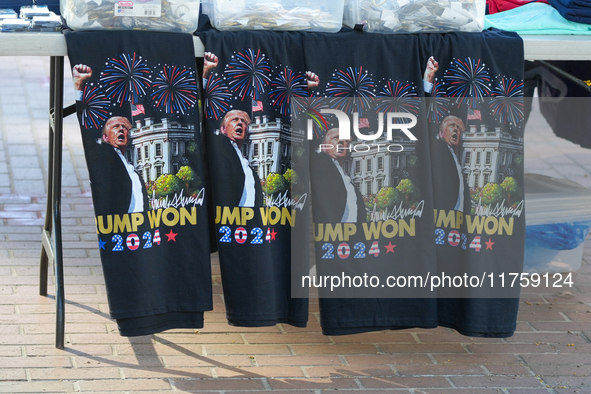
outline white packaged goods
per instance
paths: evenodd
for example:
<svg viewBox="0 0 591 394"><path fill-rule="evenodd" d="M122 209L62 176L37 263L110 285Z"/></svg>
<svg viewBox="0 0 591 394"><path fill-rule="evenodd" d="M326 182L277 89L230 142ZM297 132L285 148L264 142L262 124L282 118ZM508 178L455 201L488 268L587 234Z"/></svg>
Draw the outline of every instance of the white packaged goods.
<svg viewBox="0 0 591 394"><path fill-rule="evenodd" d="M525 190L526 236L524 272L534 273L552 273L576 271L580 268L583 252L585 238L591 225L591 191L575 182L563 179L559 179L537 174L525 174Z"/></svg>
<svg viewBox="0 0 591 394"><path fill-rule="evenodd" d="M289 31L302 30L322 32L338 32L342 27L344 0L278 0L274 1L268 0L210 0L207 8L212 25L219 30L280 30Z"/></svg>
<svg viewBox="0 0 591 394"><path fill-rule="evenodd" d="M23 19L32 20L33 17L38 16L43 16L47 17L51 15L51 14L47 6L40 6L34 5L32 6L24 6L20 7L19 14L20 18Z"/></svg>
<svg viewBox="0 0 591 394"><path fill-rule="evenodd" d="M196 30L198 23L200 0L60 0L61 14L65 19L68 26L74 30L101 30L105 29L124 30L145 30L192 33Z"/></svg>
<svg viewBox="0 0 591 394"><path fill-rule="evenodd" d="M30 21L18 18L19 19L6 19L2 20L0 24L2 32L9 32L26 31L29 27L31 22Z"/></svg>
<svg viewBox="0 0 591 394"><path fill-rule="evenodd" d="M486 0L388 0L345 0L343 23L347 26L353 28L357 25L362 26L363 30L370 32L381 33L444 32L455 31L479 32L483 30Z"/></svg>
<svg viewBox="0 0 591 394"><path fill-rule="evenodd" d="M60 16L55 14L56 13L51 12L49 16L34 16L32 19L31 24L28 31L58 31L62 25Z"/></svg>
<svg viewBox="0 0 591 394"><path fill-rule="evenodd" d="M0 21L6 19L16 19L18 16L16 12L12 9L0 9Z"/></svg>

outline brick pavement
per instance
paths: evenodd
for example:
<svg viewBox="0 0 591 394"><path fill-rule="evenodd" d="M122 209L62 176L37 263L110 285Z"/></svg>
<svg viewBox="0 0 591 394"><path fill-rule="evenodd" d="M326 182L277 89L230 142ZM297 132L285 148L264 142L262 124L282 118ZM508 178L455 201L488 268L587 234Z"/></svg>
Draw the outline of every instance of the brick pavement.
<svg viewBox="0 0 591 394"><path fill-rule="evenodd" d="M323 336L320 332L317 303L311 302L309 327L300 329L285 325L253 329L227 326L225 319L218 265L214 258L215 310L207 313L204 330L172 330L157 335L131 338L120 337L109 315L102 272L98 255L87 173L75 118L65 120L63 213L66 307L66 349L58 350L54 348L55 317L52 285L48 297L38 296L38 263L46 195L48 59L35 57L0 58L0 393L117 393L190 392L223 393L258 391L299 394L332 390L373 393L486 394L556 394L591 393L591 241L588 237L582 268L576 273L574 289L527 289L522 294L517 332L509 339L466 338L449 329L387 331L340 337ZM591 188L591 152L555 137L536 110L526 127L526 171L566 177ZM73 97L69 82L65 101Z"/></svg>

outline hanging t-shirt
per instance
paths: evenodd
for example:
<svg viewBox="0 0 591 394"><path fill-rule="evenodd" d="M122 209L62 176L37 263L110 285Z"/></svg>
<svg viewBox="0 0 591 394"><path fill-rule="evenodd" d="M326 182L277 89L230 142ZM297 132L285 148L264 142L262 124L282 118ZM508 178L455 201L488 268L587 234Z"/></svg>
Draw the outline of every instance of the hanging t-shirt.
<svg viewBox="0 0 591 394"><path fill-rule="evenodd" d="M489 30L475 35L454 33L421 36L422 61L432 56L438 63L429 103L428 114L433 179L435 238L439 274L445 271L447 275L480 275L491 291L475 297L440 297L437 304L439 325L454 328L463 334L472 336L501 337L511 336L515 330L520 286L509 286L502 279L522 273L525 235L523 159L524 102L523 97L523 42L516 33ZM457 182L457 162L451 164L449 148L454 150L460 165L465 200L461 216L455 210L455 220L448 221L451 212L445 197L461 185ZM459 137L459 145L443 129L455 120L460 122L463 131ZM442 152L441 146L448 148Z"/></svg>
<svg viewBox="0 0 591 394"><path fill-rule="evenodd" d="M187 34L123 31L69 32L65 34L75 87L78 92L77 110L88 169L96 218L98 240L111 316L116 319L121 335L130 336L150 334L173 328L203 328L203 311L212 310L212 295L209 238L200 135L198 82L192 36Z"/></svg>
<svg viewBox="0 0 591 394"><path fill-rule="evenodd" d="M292 165L292 159L297 143L293 140L290 126L291 96L306 96L308 91L303 66L301 38L295 33L219 32L211 30L199 34L205 46L203 81L204 86L205 134L212 196L211 201L213 232L219 254L224 300L229 324L240 326L264 326L285 323L300 327L306 326L308 318L308 299L291 297L292 252L307 254L307 249L292 251L291 236L301 228L309 229L307 196L298 189L298 175Z"/></svg>
<svg viewBox="0 0 591 394"><path fill-rule="evenodd" d="M311 189L316 265L320 299L320 317L323 334L336 335L395 328L417 327L432 328L438 326L436 299L393 299L387 288L369 280L386 275L409 275L416 270L427 272L436 270L436 250L433 242L432 189L424 105L420 98L422 90L421 60L417 35L378 35L344 30L338 35L309 34L305 39L306 68L318 76L319 82L308 112L318 111L326 122L315 122L309 148ZM407 135L400 127L387 131L387 120L380 119L381 114L402 112L413 116L418 122ZM355 190L357 209L355 222L343 223L347 184L339 172L346 172ZM351 124L348 128L338 116L323 115L326 107L346 114ZM408 188L404 194L395 188L401 183L407 183ZM404 124L411 119L390 119L391 124ZM357 127L358 132L349 131L349 138L341 138L340 133ZM405 96L398 102L378 99L396 98L399 94ZM330 283L320 279L331 277Z"/></svg>

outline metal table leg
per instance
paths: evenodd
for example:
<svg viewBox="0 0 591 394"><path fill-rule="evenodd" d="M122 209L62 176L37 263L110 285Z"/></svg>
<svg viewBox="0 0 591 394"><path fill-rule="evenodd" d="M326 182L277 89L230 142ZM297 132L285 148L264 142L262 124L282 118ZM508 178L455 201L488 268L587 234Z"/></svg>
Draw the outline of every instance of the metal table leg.
<svg viewBox="0 0 591 394"><path fill-rule="evenodd" d="M40 295L47 295L48 269L48 260L52 260L55 278L56 326L56 348L64 349L65 307L61 223L61 182L63 127L63 84L64 60L63 56L55 56L51 58L50 71L50 106L49 143L48 182L48 192L46 216L42 237L42 248L40 262Z"/></svg>

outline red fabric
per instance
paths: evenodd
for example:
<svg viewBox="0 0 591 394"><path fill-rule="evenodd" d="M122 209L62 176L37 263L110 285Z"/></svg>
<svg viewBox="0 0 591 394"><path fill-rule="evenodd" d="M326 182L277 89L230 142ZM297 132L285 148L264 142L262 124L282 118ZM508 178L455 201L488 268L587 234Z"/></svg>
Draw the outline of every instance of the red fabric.
<svg viewBox="0 0 591 394"><path fill-rule="evenodd" d="M548 0L486 0L488 7L488 14L493 14L498 12L507 11L532 2L539 2L544 3L549 5Z"/></svg>

